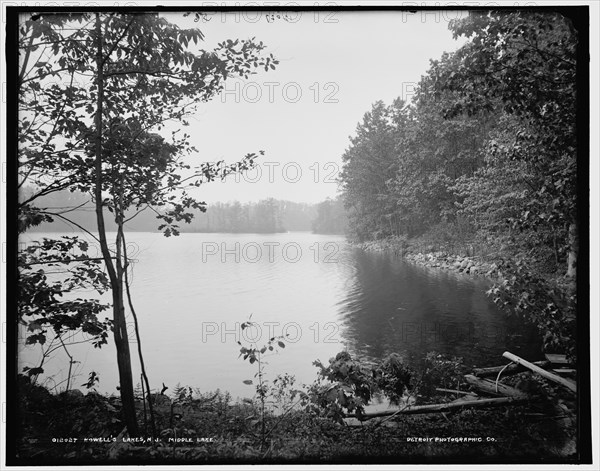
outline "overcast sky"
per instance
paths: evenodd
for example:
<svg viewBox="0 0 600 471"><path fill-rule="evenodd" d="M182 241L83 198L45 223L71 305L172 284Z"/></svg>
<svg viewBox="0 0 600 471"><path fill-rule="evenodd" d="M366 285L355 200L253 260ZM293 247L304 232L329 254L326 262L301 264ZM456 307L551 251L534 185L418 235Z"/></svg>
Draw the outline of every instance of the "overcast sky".
<svg viewBox="0 0 600 471"><path fill-rule="evenodd" d="M336 195L338 186L334 181L341 166L341 158L358 123L374 102L382 99L387 105L398 96L410 100L410 92L428 68L430 59L438 59L444 51L455 51L465 40L454 41L448 27L448 20L467 15L465 11L421 12L321 12L288 13L288 20L267 21L267 12L216 13L194 24L193 18L183 18L181 13L165 16L182 27L199 27L206 36L202 49L211 49L225 39L246 39L252 37L264 42L280 63L275 71L266 72L262 69L248 80L229 80L225 92L200 108L187 129L203 161L225 160L233 162L249 152L266 151L259 161L260 172L256 170L243 177L204 185L199 196L208 202L237 200L255 201L269 197L307 202L317 202Z"/></svg>

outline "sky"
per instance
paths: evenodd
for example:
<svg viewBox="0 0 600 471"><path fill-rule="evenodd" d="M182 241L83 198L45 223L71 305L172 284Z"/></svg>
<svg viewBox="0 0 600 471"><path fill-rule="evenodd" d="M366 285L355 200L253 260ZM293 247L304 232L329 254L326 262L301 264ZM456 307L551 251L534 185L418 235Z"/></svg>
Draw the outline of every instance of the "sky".
<svg viewBox="0 0 600 471"><path fill-rule="evenodd" d="M247 202L271 197L293 201L315 203L336 195L338 191L337 177L342 165L341 158L365 113L380 99L389 105L397 96L409 101L415 85L428 68L430 59L438 59L444 51L455 51L465 40L454 41L447 25L451 19L467 15L467 11L371 12L289 12L288 20L269 21L268 12L220 12L208 15L206 19L194 22L193 17L183 18L182 13L164 15L181 27L199 27L205 35L205 41L197 47L210 50L223 40L257 37L280 62L276 70L267 72L261 69L247 80L230 79L222 93L198 109L185 131L192 136L191 142L200 151L193 162L224 160L234 162L250 152L264 151L257 168L242 176L228 178L226 182L215 182L201 187L197 196L208 202L237 200Z"/></svg>

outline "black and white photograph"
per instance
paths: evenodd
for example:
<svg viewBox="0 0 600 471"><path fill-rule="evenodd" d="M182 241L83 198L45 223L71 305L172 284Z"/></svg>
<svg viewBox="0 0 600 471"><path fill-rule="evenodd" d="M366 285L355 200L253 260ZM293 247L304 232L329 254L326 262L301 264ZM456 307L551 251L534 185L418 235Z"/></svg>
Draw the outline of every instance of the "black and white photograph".
<svg viewBox="0 0 600 471"><path fill-rule="evenodd" d="M499 2L495 5L421 2L358 4L310 1L286 3L2 2L3 89L2 164L2 468L53 466L162 469L190 465L263 466L360 465L361 469L435 464L482 468L492 465L593 468L598 461L598 355L597 251L598 143L598 3Z"/></svg>

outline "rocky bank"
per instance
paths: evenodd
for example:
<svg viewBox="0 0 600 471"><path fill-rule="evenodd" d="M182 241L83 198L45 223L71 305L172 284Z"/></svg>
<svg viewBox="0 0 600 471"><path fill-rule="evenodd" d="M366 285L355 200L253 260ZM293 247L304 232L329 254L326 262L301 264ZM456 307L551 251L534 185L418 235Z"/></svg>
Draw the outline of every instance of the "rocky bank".
<svg viewBox="0 0 600 471"><path fill-rule="evenodd" d="M375 252L389 252L403 256L406 261L422 266L434 269L446 270L469 275L478 276L482 276L490 278L498 278L500 273L496 264L492 263L473 257L452 254L441 251L434 251L425 253L412 251L403 244L398 244L395 240L387 240L370 241L357 245L364 250Z"/></svg>

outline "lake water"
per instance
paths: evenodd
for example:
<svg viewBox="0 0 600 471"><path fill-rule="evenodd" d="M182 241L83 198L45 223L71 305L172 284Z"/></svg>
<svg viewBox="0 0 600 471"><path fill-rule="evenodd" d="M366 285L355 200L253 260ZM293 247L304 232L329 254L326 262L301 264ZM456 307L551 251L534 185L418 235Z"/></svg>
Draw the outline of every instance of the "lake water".
<svg viewBox="0 0 600 471"><path fill-rule="evenodd" d="M132 273L132 296L139 319L146 364L152 388L160 388L162 382L172 390L178 382L205 390L229 390L234 397L252 397L254 387L243 384L244 380L253 378L256 369L240 358L238 341L247 344L254 339L261 346L272 336L287 335L286 347L268 357L267 379L286 372L296 376L298 383L310 383L315 379L317 370L311 363L318 358L325 362L344 348L367 359L380 358L395 351L413 365L428 352L433 350L463 357L467 363L482 366L504 364L501 353L508 350L532 360L541 358L540 341L534 329L499 311L485 295L486 280L415 266L389 254L368 253L347 244L343 237L305 233L267 234L186 234L168 239L157 233L129 233L128 238L129 252L136 260ZM118 380L113 341L99 350L87 344L73 345L70 350L75 359L76 387L85 382L90 371L99 373L99 391L115 393ZM65 378L68 368L65 355L57 350L56 356L45 364L45 369L54 379L44 379L49 387ZM20 366L35 366L40 356L40 347L20 346ZM130 323L131 350L136 384L140 381L133 327ZM242 331L240 325L250 317L259 327ZM29 240L58 234L28 234Z"/></svg>

